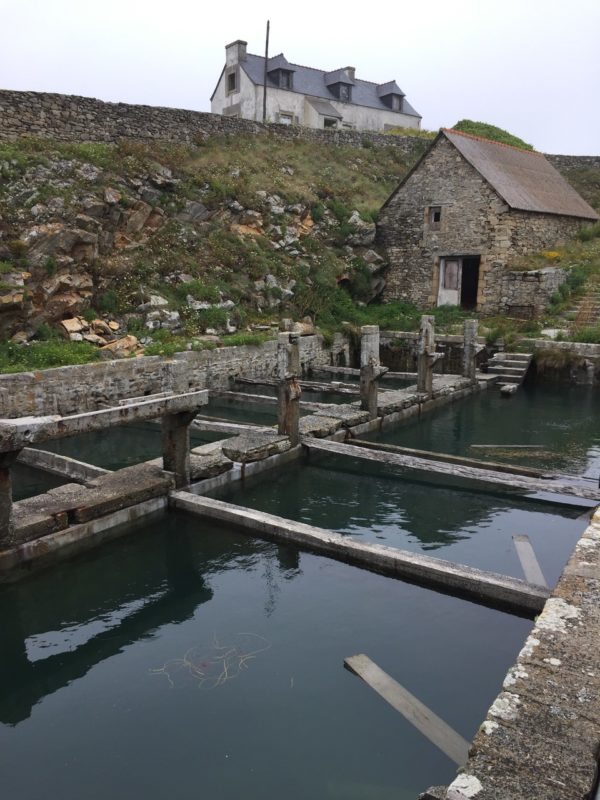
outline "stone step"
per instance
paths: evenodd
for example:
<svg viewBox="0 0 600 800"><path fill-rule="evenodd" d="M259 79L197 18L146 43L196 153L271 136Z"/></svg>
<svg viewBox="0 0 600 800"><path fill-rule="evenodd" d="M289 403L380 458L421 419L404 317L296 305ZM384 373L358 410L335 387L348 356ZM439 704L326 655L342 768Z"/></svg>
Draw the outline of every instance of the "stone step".
<svg viewBox="0 0 600 800"><path fill-rule="evenodd" d="M522 376L518 376L502 374L498 374L498 383L500 386L504 384L513 384L520 385L522 382Z"/></svg>
<svg viewBox="0 0 600 800"><path fill-rule="evenodd" d="M489 365L488 368L488 372L499 375L508 375L518 377L524 377L526 370L520 368L512 367L508 367L505 365Z"/></svg>
<svg viewBox="0 0 600 800"><path fill-rule="evenodd" d="M523 353L506 352L496 355L502 355L502 357L508 359L512 360L525 361L530 361L533 356L529 353Z"/></svg>

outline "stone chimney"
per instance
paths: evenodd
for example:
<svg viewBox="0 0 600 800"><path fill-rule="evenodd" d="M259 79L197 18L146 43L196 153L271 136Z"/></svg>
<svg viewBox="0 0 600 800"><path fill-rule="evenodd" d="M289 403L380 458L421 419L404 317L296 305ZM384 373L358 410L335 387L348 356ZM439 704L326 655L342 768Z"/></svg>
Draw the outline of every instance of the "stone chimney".
<svg viewBox="0 0 600 800"><path fill-rule="evenodd" d="M232 66L246 60L246 56L247 42L242 40L237 40L225 46L226 52L226 66Z"/></svg>
<svg viewBox="0 0 600 800"><path fill-rule="evenodd" d="M348 66L344 68L351 80L355 80L355 67L351 66Z"/></svg>

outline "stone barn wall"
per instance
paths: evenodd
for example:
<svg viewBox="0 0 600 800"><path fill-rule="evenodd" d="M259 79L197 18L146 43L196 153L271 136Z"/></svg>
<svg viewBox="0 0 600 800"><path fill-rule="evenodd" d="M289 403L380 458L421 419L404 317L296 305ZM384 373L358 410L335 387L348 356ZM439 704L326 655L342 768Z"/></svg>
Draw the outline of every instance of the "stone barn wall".
<svg viewBox="0 0 600 800"><path fill-rule="evenodd" d="M573 238L586 221L577 218L512 210L448 140L442 138L382 211L377 225L377 242L386 249L390 266L384 295L387 300L406 300L422 307L435 306L437 302L440 257L454 255L481 255L476 310L491 314L509 312L509 307L529 306L528 314L537 315L547 304L550 296L567 276L561 271L525 279L507 271L511 260L525 254L551 248ZM438 229L433 229L426 216L430 206L441 206L441 221ZM534 282L541 295L534 301L532 295Z"/></svg>

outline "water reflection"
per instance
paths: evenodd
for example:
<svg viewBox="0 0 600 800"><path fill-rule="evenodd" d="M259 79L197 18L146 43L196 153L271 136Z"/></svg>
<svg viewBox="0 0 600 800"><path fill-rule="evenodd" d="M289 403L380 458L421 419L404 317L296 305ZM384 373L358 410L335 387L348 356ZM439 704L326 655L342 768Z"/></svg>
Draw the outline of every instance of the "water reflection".
<svg viewBox="0 0 600 800"><path fill-rule="evenodd" d="M0 684L4 688L0 700L0 721L13 725L29 717L33 708L39 700L85 675L91 668L142 639L154 636L165 624L177 624L191 618L199 606L210 601L214 594L207 582L211 574L253 563L266 546L271 548L273 558L264 559L266 615L274 611L279 590L278 575L288 580L299 574L299 553L290 547L272 547L248 538L237 538L225 545L215 536L207 538L201 553L191 544L190 532L184 529L165 536L148 538L143 563L148 569L140 569L139 550L126 540L115 542L96 560L82 560L74 574L66 565L35 577L35 594L27 582L0 590L1 623L0 628ZM109 582L98 580L108 558L119 559ZM61 572L70 576L64 592L57 597L54 588Z"/></svg>

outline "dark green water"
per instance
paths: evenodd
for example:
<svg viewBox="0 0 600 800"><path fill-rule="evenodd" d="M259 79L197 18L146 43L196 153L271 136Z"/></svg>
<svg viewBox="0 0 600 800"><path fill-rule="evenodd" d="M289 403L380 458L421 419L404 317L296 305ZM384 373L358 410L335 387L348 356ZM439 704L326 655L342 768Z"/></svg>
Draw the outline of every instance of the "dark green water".
<svg viewBox="0 0 600 800"><path fill-rule="evenodd" d="M523 574L512 540L514 534L528 534L547 581L552 584L556 581L587 522L575 518L585 510L545 504L505 494L495 494L452 487L423 478L415 481L414 473L403 473L369 462L328 456L312 458L308 465L296 464L269 476L269 481L248 481L245 486L236 485L220 492L217 496L231 502L338 532L367 542L378 543L418 552L427 552L440 558L521 578Z"/></svg>
<svg viewBox="0 0 600 800"><path fill-rule="evenodd" d="M40 448L111 470L119 469L160 457L162 453L161 430L159 425L137 423L60 439L43 443ZM219 439L228 438L225 434L192 431L190 438L191 446L195 447Z"/></svg>
<svg viewBox="0 0 600 800"><path fill-rule="evenodd" d="M199 796L215 800L413 800L427 785L450 782L456 767L366 685L343 668L343 658L363 651L470 740L530 629L530 622L319 557L219 529L186 515L175 513L137 524L135 534L0 591L0 756L3 797L24 800L131 800L184 800ZM181 663L186 655L209 679L196 678ZM216 685L227 649L229 678ZM159 671L165 664L174 685Z"/></svg>
<svg viewBox="0 0 600 800"><path fill-rule="evenodd" d="M37 469L32 468L21 464L15 464L11 470L11 474L13 485L13 500L16 501L42 493L65 483L66 480Z"/></svg>
<svg viewBox="0 0 600 800"><path fill-rule="evenodd" d="M502 397L496 387L445 407L405 426L390 428L368 438L409 447L469 456L473 458L493 460L592 477L597 481L600 470L600 391L592 387L562 386L538 386L521 388L517 394L508 399ZM546 446L544 452L472 449L472 444L496 444L500 445L525 444Z"/></svg>

